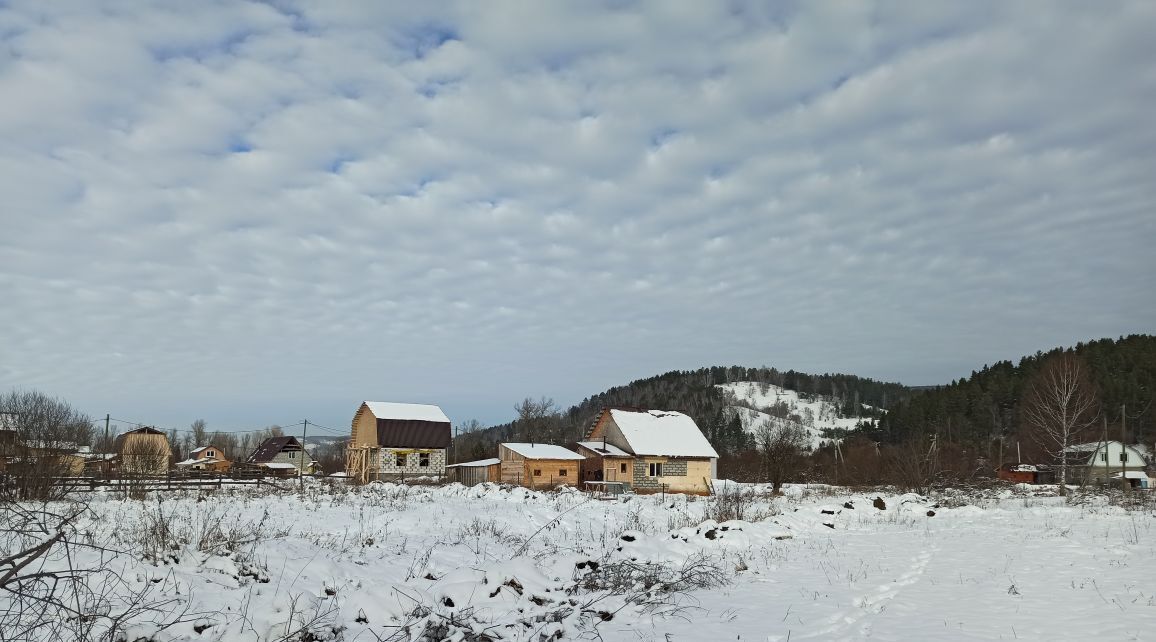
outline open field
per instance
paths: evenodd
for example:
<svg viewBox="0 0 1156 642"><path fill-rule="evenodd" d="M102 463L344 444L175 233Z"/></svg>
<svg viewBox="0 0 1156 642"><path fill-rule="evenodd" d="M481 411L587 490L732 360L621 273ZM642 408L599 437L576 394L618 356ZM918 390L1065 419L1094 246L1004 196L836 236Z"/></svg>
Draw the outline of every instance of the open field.
<svg viewBox="0 0 1156 642"><path fill-rule="evenodd" d="M129 501L108 493L85 494L89 509L77 519L69 553L74 568L106 569L79 579L82 590L67 593L66 606L88 615L24 630L11 593L0 595L0 639L67 639L71 631L99 640L120 612L112 640L544 640L548 639L677 640L1151 639L1156 627L1156 514L1151 505L1125 510L1102 496L1080 495L1070 500L1023 488L929 497L795 486L773 500L754 486L740 502L680 496L635 496L620 502L592 501L577 491L550 493L487 486L326 486L311 480L303 495L248 488L165 494L162 500ZM58 547L42 569L60 571L69 565ZM4 553L39 536L5 536ZM717 520L737 511L746 519Z"/></svg>

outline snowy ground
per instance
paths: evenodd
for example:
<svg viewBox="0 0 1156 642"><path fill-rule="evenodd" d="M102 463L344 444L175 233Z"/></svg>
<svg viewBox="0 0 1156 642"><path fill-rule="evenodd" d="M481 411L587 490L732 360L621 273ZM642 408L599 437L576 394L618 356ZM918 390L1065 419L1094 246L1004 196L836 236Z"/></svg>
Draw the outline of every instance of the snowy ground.
<svg viewBox="0 0 1156 642"><path fill-rule="evenodd" d="M841 489L790 487L787 498L760 498L745 508L747 520L719 523L703 519L712 502L685 496L636 496L620 502L590 501L578 492L543 493L489 486L410 487L378 483L358 490L314 484L304 494L258 494L253 490L136 501L96 494L83 529L95 541L109 540L125 551L111 560L126 582L121 591L151 587L150 600L174 599L187 620L163 630L141 624L128 627L127 640L410 640L432 631L431 639L771 640L1086 639L1144 640L1156 638L1156 513L1151 509L1126 511L1097 496L1076 503L1020 490L989 491L985 496L924 498L912 495L850 493ZM244 543L245 535L257 531L259 541ZM878 495L887 507L872 505Z"/></svg>
<svg viewBox="0 0 1156 642"><path fill-rule="evenodd" d="M807 431L813 450L823 443L833 441L829 431L838 429L845 430L853 429L862 421L875 422L870 417L840 417L837 405L828 398L821 395L809 400L801 397L798 392L786 389L775 385L756 382L735 382L716 386L734 396L737 405L731 407L739 416L746 432L753 433L773 418L763 410L780 404L785 405L789 413L799 419L798 423Z"/></svg>

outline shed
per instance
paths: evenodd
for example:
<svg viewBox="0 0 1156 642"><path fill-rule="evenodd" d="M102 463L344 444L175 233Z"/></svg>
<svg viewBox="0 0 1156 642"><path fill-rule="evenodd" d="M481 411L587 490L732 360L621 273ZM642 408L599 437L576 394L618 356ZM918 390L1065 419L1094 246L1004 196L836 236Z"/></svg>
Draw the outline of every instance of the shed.
<svg viewBox="0 0 1156 642"><path fill-rule="evenodd" d="M501 460L497 458L491 458L460 463L446 466L447 479L452 482L457 482L467 485L475 485L487 482L501 482Z"/></svg>
<svg viewBox="0 0 1156 642"><path fill-rule="evenodd" d="M561 485L578 485L580 462L584 459L582 455L560 446L544 444L522 443L501 443L499 449L501 482L521 485L530 488L551 488Z"/></svg>

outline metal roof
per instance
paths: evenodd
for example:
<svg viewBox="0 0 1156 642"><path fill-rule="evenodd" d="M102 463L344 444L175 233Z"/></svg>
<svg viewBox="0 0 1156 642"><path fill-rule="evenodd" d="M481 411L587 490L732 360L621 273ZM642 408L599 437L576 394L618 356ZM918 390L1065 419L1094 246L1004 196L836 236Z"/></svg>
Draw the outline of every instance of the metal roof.
<svg viewBox="0 0 1156 642"><path fill-rule="evenodd" d="M377 423L377 436L379 446L387 448L418 448L441 449L448 448L451 442L451 427L448 421L438 422L419 420L387 419L378 418Z"/></svg>
<svg viewBox="0 0 1156 642"><path fill-rule="evenodd" d="M248 463L259 463L270 462L278 454L285 450L296 451L302 451L300 442L294 436L284 436L280 437L272 437L265 440L250 456L247 460Z"/></svg>

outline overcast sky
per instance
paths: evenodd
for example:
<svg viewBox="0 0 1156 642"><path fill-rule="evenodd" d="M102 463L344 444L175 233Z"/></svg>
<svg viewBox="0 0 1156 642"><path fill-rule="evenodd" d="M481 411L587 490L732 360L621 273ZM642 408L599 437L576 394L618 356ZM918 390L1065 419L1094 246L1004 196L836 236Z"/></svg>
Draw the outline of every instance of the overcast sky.
<svg viewBox="0 0 1156 642"><path fill-rule="evenodd" d="M0 4L0 389L32 388L65 398L86 412L179 428L202 416L213 429L247 428L309 419L344 431L364 399L437 403L455 420L508 421L516 400L546 395L567 406L611 386L670 370L729 364L855 374L910 384L946 383L988 363L1079 341L1156 329L1156 2L753 3L735 2L273 2L15 2Z"/></svg>

